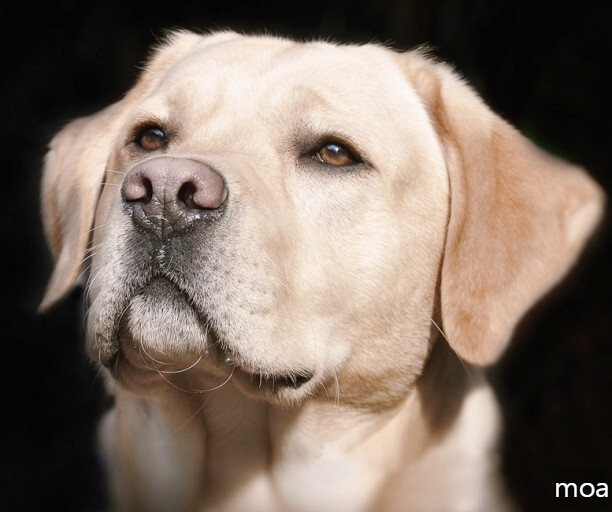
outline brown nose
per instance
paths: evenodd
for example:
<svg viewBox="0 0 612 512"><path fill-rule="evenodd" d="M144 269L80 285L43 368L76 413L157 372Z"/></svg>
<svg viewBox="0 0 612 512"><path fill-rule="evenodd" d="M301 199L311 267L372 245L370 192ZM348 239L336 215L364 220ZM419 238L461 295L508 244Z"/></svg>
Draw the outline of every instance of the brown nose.
<svg viewBox="0 0 612 512"><path fill-rule="evenodd" d="M220 213L220 209L227 197L227 190L221 176L207 165L196 160L168 157L156 157L138 164L129 171L124 180L121 189L122 198L131 211L133 221L138 225L151 231L163 240L188 228L201 218L215 219Z"/></svg>

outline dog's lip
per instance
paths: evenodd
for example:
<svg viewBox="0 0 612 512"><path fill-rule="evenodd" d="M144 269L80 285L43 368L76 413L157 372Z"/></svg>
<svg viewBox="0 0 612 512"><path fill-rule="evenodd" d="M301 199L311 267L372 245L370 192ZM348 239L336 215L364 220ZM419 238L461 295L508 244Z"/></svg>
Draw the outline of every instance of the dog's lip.
<svg viewBox="0 0 612 512"><path fill-rule="evenodd" d="M224 363L232 368L237 377L242 376L241 380L250 383L255 387L262 388L266 387L273 390L277 388L291 388L296 390L300 388L305 384L312 380L315 375L315 371L304 369L294 370L284 373L278 373L268 372L250 367L241 357L235 354L220 349L224 352L222 358Z"/></svg>
<svg viewBox="0 0 612 512"><path fill-rule="evenodd" d="M315 372L308 369L301 369L284 372L269 372L250 365L247 359L229 348L229 344L224 339L223 334L214 327L214 323L208 314L196 308L195 311L202 324L207 326L207 341L203 356L217 368L225 366L231 368L237 378L250 387L270 390L289 389L297 390L313 379ZM115 329L114 341L114 350L106 352L104 356L98 353L98 359L101 364L108 369L115 380L119 379L119 368L126 357L121 357L124 345L130 342L131 337L126 331L126 325L119 320ZM176 292L185 298L187 303L193 304L193 301L189 300L189 294L170 279L162 275L155 275L131 297L135 297L156 280L162 280Z"/></svg>
<svg viewBox="0 0 612 512"><path fill-rule="evenodd" d="M132 337L126 324L127 316L124 314L133 300L145 290L150 288L156 281L161 282L179 296L183 298L186 304L192 304L193 311L199 320L198 324L206 326L206 342L205 353L216 352L223 354L224 350L221 346L222 335L217 331L208 315L193 306L190 294L178 285L168 276L158 271L152 273L148 279L137 288L133 289L131 293L125 296L123 304L119 309L124 313L116 316L115 322L110 331L110 335L97 338L106 340L103 346L98 346L96 355L98 363L110 370L114 378L117 378L118 367L123 345L132 342Z"/></svg>
<svg viewBox="0 0 612 512"><path fill-rule="evenodd" d="M219 353L219 357L227 367L231 367L232 376L239 380L250 388L255 390L259 389L263 390L278 391L286 389L298 390L313 379L315 375L314 371L304 370L280 374L272 374L257 370L251 369L235 364L233 357L218 346ZM119 369L121 360L125 360L122 356L122 349L118 348L111 356L100 361L109 371L115 380L120 380L120 374Z"/></svg>
<svg viewBox="0 0 612 512"><path fill-rule="evenodd" d="M272 390L279 389L292 389L297 390L313 379L315 372L308 370L303 370L279 374L271 374L260 371L248 369L234 365L234 371L238 370L238 375L244 376L243 381L255 388L263 389L264 387ZM226 358L226 365L228 363Z"/></svg>

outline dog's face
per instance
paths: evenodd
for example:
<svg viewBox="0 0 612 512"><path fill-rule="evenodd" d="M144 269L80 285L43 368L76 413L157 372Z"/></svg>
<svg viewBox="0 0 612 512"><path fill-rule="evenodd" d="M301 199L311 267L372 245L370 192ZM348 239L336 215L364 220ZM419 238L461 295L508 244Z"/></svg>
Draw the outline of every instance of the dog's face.
<svg viewBox="0 0 612 512"><path fill-rule="evenodd" d="M403 396L421 372L429 351L437 295L450 344L463 358L486 363L500 352L516 319L572 262L598 215L599 193L581 173L567 171L567 190L558 176L545 178L553 164L519 141L448 69L417 54L405 56L378 46L342 46L222 33L209 36L177 33L155 54L137 85L123 100L96 115L73 123L57 137L47 162L43 200L48 234L59 261L46 302L57 300L74 279L91 228L88 328L88 347L91 357L109 368L121 386L149 395L169 386L204 390L229 380L250 396L287 404L314 395L369 405L391 403ZM527 248L549 228L539 224L541 215L556 216L557 233L544 235L536 263ZM540 206L540 184L554 196L554 206ZM542 159L545 174L521 175L537 159ZM509 178L488 178L505 164ZM502 240L512 236L512 248Z"/></svg>
<svg viewBox="0 0 612 512"><path fill-rule="evenodd" d="M397 67L390 73L392 55L383 50L321 45L301 46L286 40L233 40L199 43L137 97L113 145L94 227L90 293L89 348L92 357L116 366L118 379L138 386L153 368L178 370L200 361L190 372L214 372L219 383L229 376L248 393L258 396L300 397L333 378L339 378L341 393L350 371L364 380L408 381L418 373L427 352L431 309L448 212L448 183L441 149L422 103ZM379 354L376 366L361 360L366 353ZM346 81L359 85L346 92Z"/></svg>

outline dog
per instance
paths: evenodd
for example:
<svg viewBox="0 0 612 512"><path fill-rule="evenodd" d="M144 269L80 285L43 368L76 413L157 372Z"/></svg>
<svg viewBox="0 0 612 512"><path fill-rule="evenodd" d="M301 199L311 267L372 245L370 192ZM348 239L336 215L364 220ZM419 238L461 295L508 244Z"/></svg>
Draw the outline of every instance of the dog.
<svg viewBox="0 0 612 512"><path fill-rule="evenodd" d="M513 509L499 471L500 410L482 369L499 359L523 315L561 280L578 259L600 220L605 201L601 189L584 170L544 152L489 108L455 69L421 49L399 51L374 43L354 45L221 31L202 33L176 29L155 47L135 85L119 101L92 115L71 121L54 136L45 159L42 180L42 217L55 265L40 307L46 311L69 292L83 271L87 274L86 352L99 366L114 405L100 422L99 443L105 460L113 511L398 511L487 512Z"/></svg>

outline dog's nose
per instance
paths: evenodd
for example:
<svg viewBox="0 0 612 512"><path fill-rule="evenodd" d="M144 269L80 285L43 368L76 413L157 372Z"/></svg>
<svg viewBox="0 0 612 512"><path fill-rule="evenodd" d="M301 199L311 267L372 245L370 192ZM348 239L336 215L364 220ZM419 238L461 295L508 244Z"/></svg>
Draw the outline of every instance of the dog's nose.
<svg viewBox="0 0 612 512"><path fill-rule="evenodd" d="M224 181L218 173L207 165L196 160L168 157L156 157L149 160L139 163L128 172L121 187L122 198L130 210L135 223L153 232L161 239L183 231L202 218L213 218L217 216L228 195Z"/></svg>

